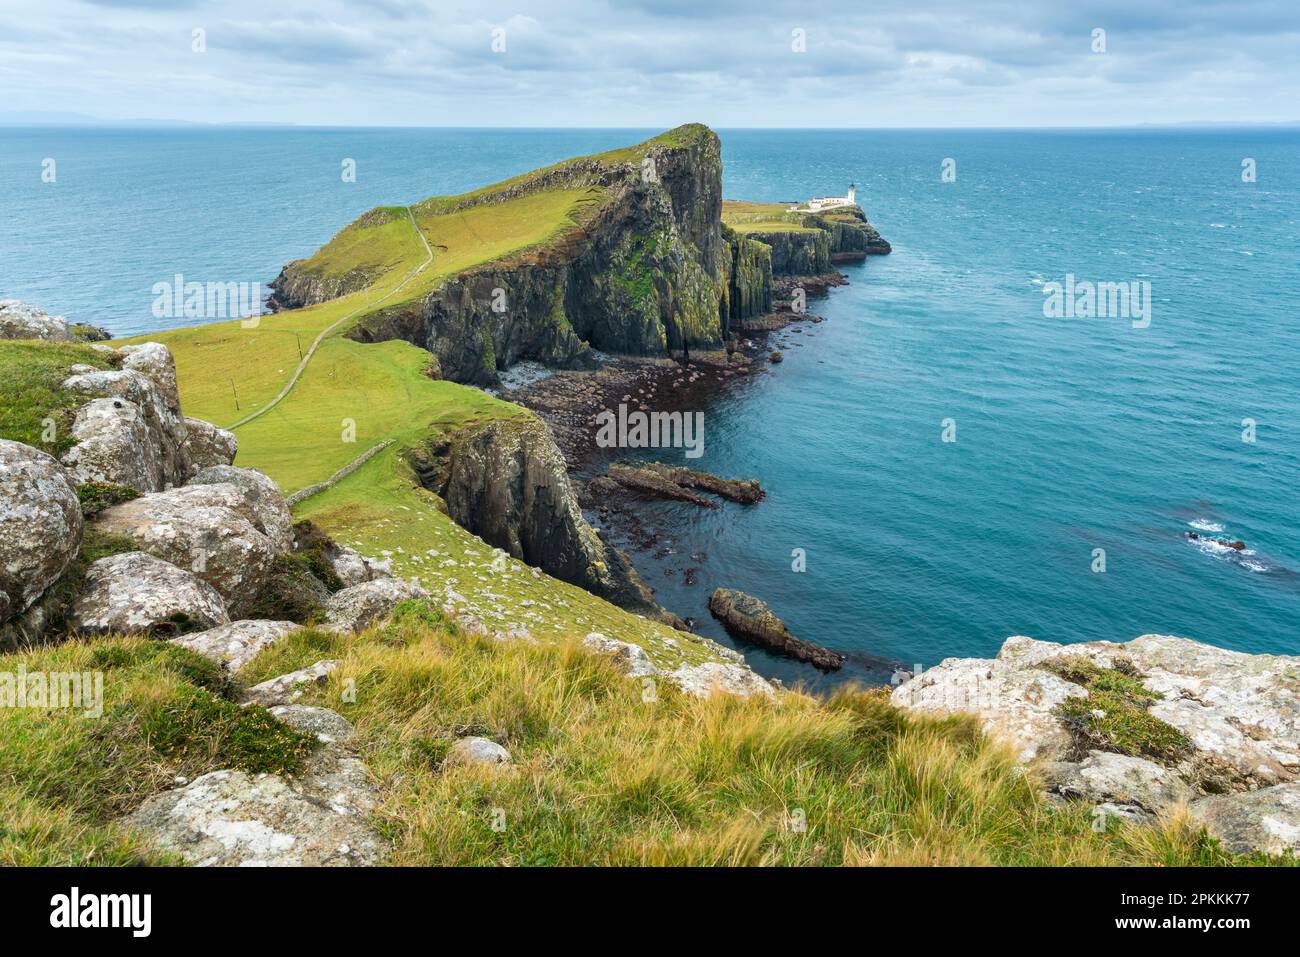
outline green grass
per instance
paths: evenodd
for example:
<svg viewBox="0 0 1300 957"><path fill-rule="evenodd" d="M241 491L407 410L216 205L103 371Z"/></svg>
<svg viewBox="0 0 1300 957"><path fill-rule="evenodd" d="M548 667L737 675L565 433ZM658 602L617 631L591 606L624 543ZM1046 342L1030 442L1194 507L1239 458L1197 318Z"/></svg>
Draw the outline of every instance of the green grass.
<svg viewBox="0 0 1300 957"><path fill-rule="evenodd" d="M83 394L60 390L60 385L70 374L70 367L77 364L87 364L99 369L113 368L112 358L86 345L35 341L0 341L0 378L4 383L4 401L0 405L0 437L33 446L57 457L73 445L70 430L77 409L88 400Z"/></svg>
<svg viewBox="0 0 1300 957"><path fill-rule="evenodd" d="M739 233L800 232L817 232L820 228L803 225L803 215L790 212L787 205L782 203L763 203L744 201L723 201L722 223Z"/></svg>

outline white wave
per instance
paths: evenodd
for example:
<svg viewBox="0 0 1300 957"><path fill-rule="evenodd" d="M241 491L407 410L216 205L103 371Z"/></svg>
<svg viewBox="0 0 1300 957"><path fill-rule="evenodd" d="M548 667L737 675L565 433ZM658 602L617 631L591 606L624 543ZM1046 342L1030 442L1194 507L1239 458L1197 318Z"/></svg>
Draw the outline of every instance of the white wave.
<svg viewBox="0 0 1300 957"><path fill-rule="evenodd" d="M1199 531L1214 533L1222 533L1224 530L1224 526L1220 524L1204 518L1198 518L1187 523L1191 527Z"/></svg>
<svg viewBox="0 0 1300 957"><path fill-rule="evenodd" d="M1252 572L1259 573L1265 573L1270 570L1268 566L1260 562L1250 561L1241 562L1242 566Z"/></svg>

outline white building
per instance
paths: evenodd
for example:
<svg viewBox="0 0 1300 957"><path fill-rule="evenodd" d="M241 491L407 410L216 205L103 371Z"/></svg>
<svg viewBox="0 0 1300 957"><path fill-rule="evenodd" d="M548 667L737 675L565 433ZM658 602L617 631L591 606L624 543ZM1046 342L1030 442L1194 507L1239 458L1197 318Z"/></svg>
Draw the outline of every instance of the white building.
<svg viewBox="0 0 1300 957"><path fill-rule="evenodd" d="M847 191L847 195L843 197L818 197L810 199L804 206L796 206L790 208L793 210L802 210L817 212L833 208L855 204L856 184L850 184Z"/></svg>

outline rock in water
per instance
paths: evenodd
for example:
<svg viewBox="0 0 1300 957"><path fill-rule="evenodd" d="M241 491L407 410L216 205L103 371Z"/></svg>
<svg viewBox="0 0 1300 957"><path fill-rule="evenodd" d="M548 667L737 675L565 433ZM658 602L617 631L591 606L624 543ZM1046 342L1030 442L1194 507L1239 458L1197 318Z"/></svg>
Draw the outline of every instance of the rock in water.
<svg viewBox="0 0 1300 957"><path fill-rule="evenodd" d="M185 449L191 463L191 467L195 472L213 466L227 466L232 464L237 454L238 444L236 436L231 432L199 419L185 417L184 422L186 430Z"/></svg>
<svg viewBox="0 0 1300 957"><path fill-rule="evenodd" d="M143 552L131 552L100 559L89 566L83 591L72 606L68 617L71 631L84 635L121 633L130 634L170 635L196 628L209 628L228 623L229 618L220 595L210 586L191 573Z"/></svg>
<svg viewBox="0 0 1300 957"><path fill-rule="evenodd" d="M363 763L335 747L326 747L313 757L301 775L264 774L255 776L239 770L220 770L203 775L186 786L152 797L125 820L130 826L155 837L160 847L177 852L190 864L198 866L369 866L380 862L385 846L368 819L376 804L377 792Z"/></svg>
<svg viewBox="0 0 1300 957"><path fill-rule="evenodd" d="M844 655L795 637L765 603L754 597L732 589L718 588L711 595L709 601L710 612L721 621L732 635L759 645L772 651L809 663L822 670L837 670L843 665Z"/></svg>
<svg viewBox="0 0 1300 957"><path fill-rule="evenodd" d="M0 623L26 610L64 571L79 549L83 526L82 514L75 484L65 469L51 456L21 443L0 439L0 528Z"/></svg>

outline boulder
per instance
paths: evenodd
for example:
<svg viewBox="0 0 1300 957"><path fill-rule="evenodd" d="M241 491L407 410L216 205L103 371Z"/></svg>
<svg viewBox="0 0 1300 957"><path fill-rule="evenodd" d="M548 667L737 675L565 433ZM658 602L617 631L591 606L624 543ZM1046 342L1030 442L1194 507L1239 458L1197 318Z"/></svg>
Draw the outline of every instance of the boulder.
<svg viewBox="0 0 1300 957"><path fill-rule="evenodd" d="M302 732L315 735L321 742L328 744L347 742L354 734L356 730L351 723L341 715L331 709L303 705L292 704L272 706L269 710L276 719Z"/></svg>
<svg viewBox="0 0 1300 957"><path fill-rule="evenodd" d="M667 675L686 692L699 697L707 697L716 691L740 697L748 697L755 694L760 694L775 698L775 692L771 684L743 664L709 662L692 666L684 665Z"/></svg>
<svg viewBox="0 0 1300 957"><path fill-rule="evenodd" d="M185 450L190 460L192 469L196 471L215 466L231 465L236 457L238 445L236 436L231 432L199 419L185 417L183 421L186 429Z"/></svg>
<svg viewBox="0 0 1300 957"><path fill-rule="evenodd" d="M506 748L486 738L475 736L459 738L452 747L444 763L445 768L465 765L484 766L507 765L511 763L511 755Z"/></svg>
<svg viewBox="0 0 1300 957"><path fill-rule="evenodd" d="M51 341L72 341L74 337L67 322L63 317L51 316L42 310L15 299L0 300L0 340L12 340L37 339Z"/></svg>
<svg viewBox="0 0 1300 957"><path fill-rule="evenodd" d="M383 841L368 821L377 801L377 791L363 763L337 749L327 747L312 758L303 774L291 777L279 774L252 775L239 770L219 770L204 775L183 787L153 796L125 820L128 825L153 837L161 848L179 853L187 863L199 866L365 866L377 864L385 851Z"/></svg>
<svg viewBox="0 0 1300 957"><path fill-rule="evenodd" d="M617 667L629 677L655 676L661 673L660 669L655 665L643 647L632 643L621 641L594 632L587 635L582 642L583 646L594 653L611 657Z"/></svg>
<svg viewBox="0 0 1300 957"><path fill-rule="evenodd" d="M723 623L729 633L736 637L759 645L771 651L806 662L826 671L838 670L844 663L844 655L794 636L764 602L757 598L736 590L716 588L710 597L708 606L711 613Z"/></svg>
<svg viewBox="0 0 1300 957"><path fill-rule="evenodd" d="M62 458L81 482L97 481L130 486L141 492L159 491L184 482L192 471L185 446L186 428L168 388L136 368L80 372L63 381L62 388L99 400L78 411L72 431L78 442Z"/></svg>
<svg viewBox="0 0 1300 957"><path fill-rule="evenodd" d="M1206 797L1193 803L1190 810L1193 821L1203 826L1232 853L1245 854L1255 851L1277 856L1300 855L1300 782L1289 782L1254 791Z"/></svg>
<svg viewBox="0 0 1300 957"><path fill-rule="evenodd" d="M1052 762L1043 768L1044 780L1049 792L1068 798L1085 800L1094 804L1109 803L1126 806L1135 806L1149 812L1156 813L1193 799L1196 793L1172 770L1140 758L1093 750L1083 762Z"/></svg>
<svg viewBox="0 0 1300 957"><path fill-rule="evenodd" d="M306 691L309 685L323 686L327 683L329 674L342 663L338 660L323 660L312 665L268 680L252 687L245 693L245 702L270 707L292 704Z"/></svg>
<svg viewBox="0 0 1300 957"><path fill-rule="evenodd" d="M250 507L246 513L254 523L275 545L278 551L291 551L294 544L293 521L288 505L278 485L261 471L250 468L239 468L228 465L214 465L199 470L190 481L190 485L232 484L241 491Z"/></svg>
<svg viewBox="0 0 1300 957"><path fill-rule="evenodd" d="M223 484L188 486L151 494L107 508L93 520L92 526L102 533L129 537L147 552L193 572L218 590L236 617L252 604L270 579L277 550L276 543L261 530L258 509L237 485Z"/></svg>
<svg viewBox="0 0 1300 957"><path fill-rule="evenodd" d="M325 605L326 627L335 631L356 633L387 617L397 605L406 600L428 597L428 592L417 585L395 578L388 578L364 582L341 590L332 595Z"/></svg>
<svg viewBox="0 0 1300 957"><path fill-rule="evenodd" d="M186 647L211 660L222 664L232 672L237 671L250 662L261 651L302 626L290 621L242 620L223 625L200 632L188 634L172 639L173 643Z"/></svg>
<svg viewBox="0 0 1300 957"><path fill-rule="evenodd" d="M335 546L326 556L327 561L345 588L365 582L385 578L391 578L391 573L387 563L382 563L366 557L359 552L346 546Z"/></svg>
<svg viewBox="0 0 1300 957"><path fill-rule="evenodd" d="M131 552L99 559L88 567L83 589L70 610L68 620L72 632L85 635L120 633L174 634L193 627L210 628L229 622L229 618L222 598L212 587L191 573L144 552Z"/></svg>
<svg viewBox="0 0 1300 957"><path fill-rule="evenodd" d="M148 342L144 344L119 346L117 351L125 357L122 363L122 368L139 372L152 380L159 390L170 412L178 419L183 419L180 413L180 402L175 364L172 355L167 347L158 342Z"/></svg>
<svg viewBox="0 0 1300 957"><path fill-rule="evenodd" d="M63 572L79 551L83 527L82 514L75 483L65 469L50 455L21 443L0 439L0 537L0 623L26 610Z"/></svg>

